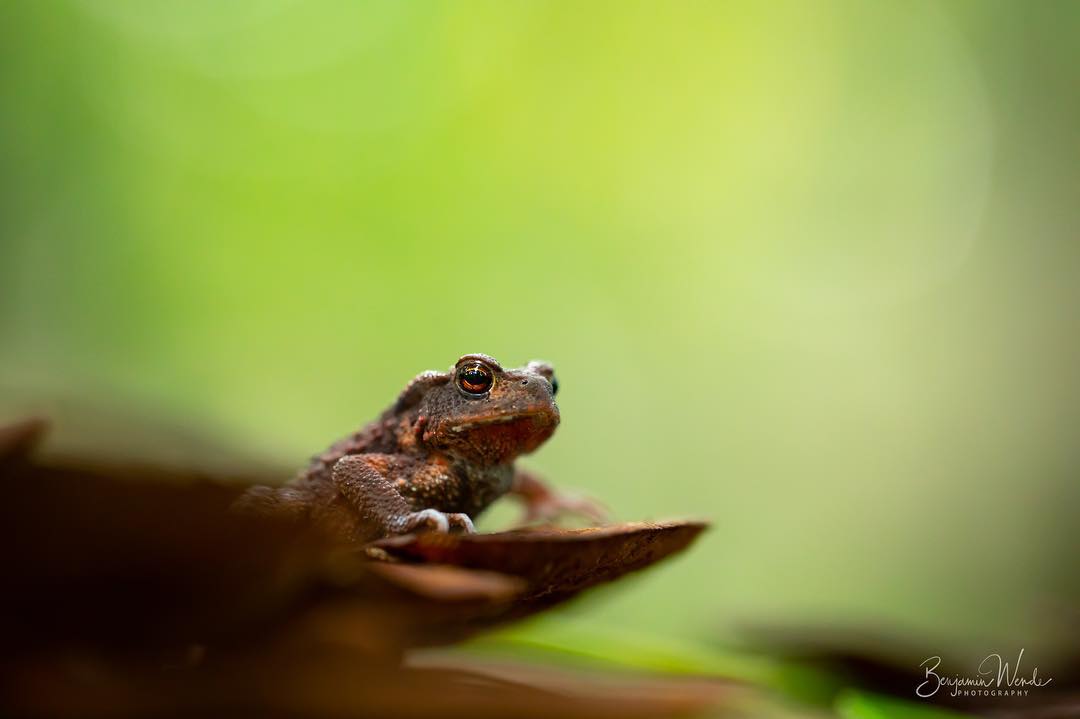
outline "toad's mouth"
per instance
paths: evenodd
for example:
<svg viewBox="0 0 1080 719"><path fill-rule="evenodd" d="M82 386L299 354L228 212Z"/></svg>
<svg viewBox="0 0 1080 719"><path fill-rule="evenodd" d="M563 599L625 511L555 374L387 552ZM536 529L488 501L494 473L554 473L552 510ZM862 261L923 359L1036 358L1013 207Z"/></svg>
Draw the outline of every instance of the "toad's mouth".
<svg viewBox="0 0 1080 719"><path fill-rule="evenodd" d="M558 422L558 415L554 413L548 408L537 408L513 413L504 413L478 417L467 421L450 426L449 430L454 433L468 432L478 428L489 427L500 425L526 424L537 428L554 427Z"/></svg>

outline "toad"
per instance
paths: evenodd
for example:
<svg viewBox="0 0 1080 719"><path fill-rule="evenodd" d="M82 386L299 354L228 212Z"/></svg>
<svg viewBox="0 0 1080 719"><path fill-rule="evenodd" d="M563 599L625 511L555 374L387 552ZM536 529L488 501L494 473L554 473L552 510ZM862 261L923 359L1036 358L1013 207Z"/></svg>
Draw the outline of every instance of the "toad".
<svg viewBox="0 0 1080 719"><path fill-rule="evenodd" d="M253 487L237 501L238 510L283 514L312 522L349 541L366 542L393 535L421 531L474 532L473 520L504 493L518 496L525 503L527 521L547 520L570 511L601 522L604 513L595 502L555 491L533 474L514 466L515 459L540 447L554 432L561 418L554 398L559 387L551 364L535 360L518 369L505 369L492 356L468 353L447 372L427 371L415 377L379 418L330 446L290 483L280 488Z"/></svg>

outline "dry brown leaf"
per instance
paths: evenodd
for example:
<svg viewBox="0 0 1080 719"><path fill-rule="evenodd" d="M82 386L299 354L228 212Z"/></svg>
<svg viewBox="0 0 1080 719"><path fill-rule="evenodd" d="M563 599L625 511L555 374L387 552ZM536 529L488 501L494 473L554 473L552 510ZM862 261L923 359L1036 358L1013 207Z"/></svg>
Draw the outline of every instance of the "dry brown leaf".
<svg viewBox="0 0 1080 719"><path fill-rule="evenodd" d="M369 629L368 646L393 652L409 646L453 642L485 627L510 621L647 566L685 548L705 528L703 523L628 524L584 530L533 530L483 535L425 535L398 537L378 543L377 555L401 561L458 567L416 567L369 561L362 552L339 546L301 527L269 518L235 515L228 508L242 488L169 468L37 461L18 449L1 464L6 497L0 509L7 546L18 546L6 573L11 590L0 597L0 626L11 647L75 641L147 648L244 641L281 631L295 639L297 626L325 627L328 615ZM7 446L23 448L37 425L29 423L0 434L13 439Z"/></svg>
<svg viewBox="0 0 1080 719"><path fill-rule="evenodd" d="M669 521L652 523L625 523L601 527L578 529L543 528L488 534L425 534L390 538L374 543L378 549L399 560L450 565L497 572L519 577L526 581L528 588L521 599L529 601L561 600L594 586L617 579L628 573L642 569L685 549L707 528L707 523L691 521Z"/></svg>

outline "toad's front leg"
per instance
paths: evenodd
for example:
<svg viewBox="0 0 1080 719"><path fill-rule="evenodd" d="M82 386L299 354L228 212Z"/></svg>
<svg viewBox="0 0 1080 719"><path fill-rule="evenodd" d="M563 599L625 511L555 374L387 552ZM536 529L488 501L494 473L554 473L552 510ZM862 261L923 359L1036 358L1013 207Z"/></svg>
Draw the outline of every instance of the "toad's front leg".
<svg viewBox="0 0 1080 719"><path fill-rule="evenodd" d="M392 535L421 531L449 532L454 529L470 533L474 531L473 524L467 515L460 513L445 513L433 508L425 508L415 511L394 485L380 472L380 467L390 466L393 459L385 455L349 455L339 460L333 467L332 480L339 493L358 515L360 523L357 539L368 541Z"/></svg>

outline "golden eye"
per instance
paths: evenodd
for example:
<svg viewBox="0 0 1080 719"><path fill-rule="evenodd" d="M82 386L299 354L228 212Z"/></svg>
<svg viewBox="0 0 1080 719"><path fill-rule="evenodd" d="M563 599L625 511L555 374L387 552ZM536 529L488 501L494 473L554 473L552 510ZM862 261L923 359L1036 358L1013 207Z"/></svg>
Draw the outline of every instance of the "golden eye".
<svg viewBox="0 0 1080 719"><path fill-rule="evenodd" d="M459 368L457 376L458 386L465 392L471 395L483 395L491 388L494 378L492 371L482 363L475 362L466 364Z"/></svg>

